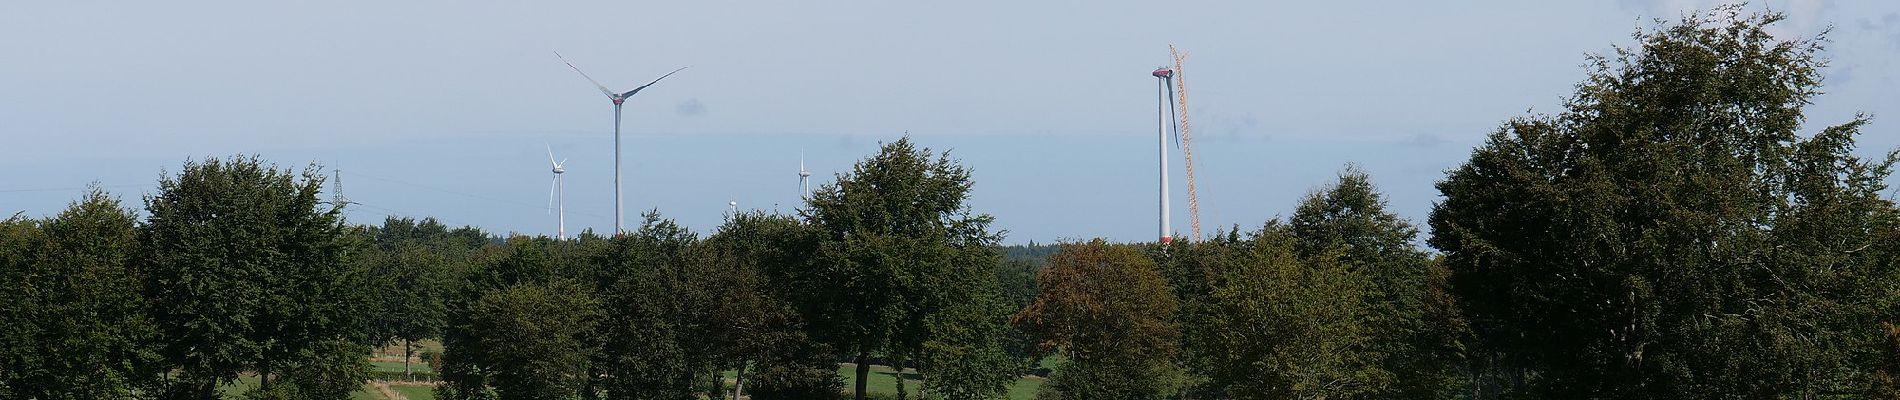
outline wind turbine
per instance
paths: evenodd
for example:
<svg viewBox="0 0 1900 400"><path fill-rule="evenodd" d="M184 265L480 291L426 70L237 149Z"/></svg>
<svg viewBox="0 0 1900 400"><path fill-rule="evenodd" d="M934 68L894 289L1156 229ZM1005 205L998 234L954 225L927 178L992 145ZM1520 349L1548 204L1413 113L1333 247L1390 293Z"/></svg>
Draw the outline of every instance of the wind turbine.
<svg viewBox="0 0 1900 400"><path fill-rule="evenodd" d="M612 101L614 108L614 138L615 156L614 160L615 192L615 236L625 232L623 221L623 214L621 158L620 130L621 112L624 101L646 88L673 74L687 68L682 67L659 77L646 84L625 92L618 93L606 87L590 77L555 51L556 56L595 86Z"/></svg>
<svg viewBox="0 0 1900 400"><path fill-rule="evenodd" d="M808 182L811 174L806 168L805 163L803 150L801 149L800 157L799 182L801 189L801 199L808 198L810 194Z"/></svg>
<svg viewBox="0 0 1900 400"><path fill-rule="evenodd" d="M548 154L553 174L550 192L549 211L558 213L557 239L565 239L564 183L563 175L565 171L564 166L567 160L556 161L549 145Z"/></svg>

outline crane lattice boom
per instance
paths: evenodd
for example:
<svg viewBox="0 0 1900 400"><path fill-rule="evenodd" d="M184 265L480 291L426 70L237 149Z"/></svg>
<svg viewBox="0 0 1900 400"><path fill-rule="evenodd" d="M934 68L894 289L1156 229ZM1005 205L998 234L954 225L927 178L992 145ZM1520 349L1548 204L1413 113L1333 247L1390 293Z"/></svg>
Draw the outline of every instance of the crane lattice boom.
<svg viewBox="0 0 1900 400"><path fill-rule="evenodd" d="M1183 67L1187 54L1170 45L1169 47L1174 61L1173 80L1177 102L1180 143L1184 156L1184 162L1191 227L1195 243L1202 241L1202 234L1195 176L1194 161L1191 143L1191 133L1188 114L1187 92L1184 80Z"/></svg>

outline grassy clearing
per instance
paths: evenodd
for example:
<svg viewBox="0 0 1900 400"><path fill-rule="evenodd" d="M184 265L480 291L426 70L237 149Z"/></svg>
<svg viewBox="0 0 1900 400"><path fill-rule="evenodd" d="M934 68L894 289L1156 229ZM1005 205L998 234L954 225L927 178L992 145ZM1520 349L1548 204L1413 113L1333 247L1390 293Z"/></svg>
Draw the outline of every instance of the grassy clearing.
<svg viewBox="0 0 1900 400"><path fill-rule="evenodd" d="M240 376L237 380L219 388L220 397L224 399L241 399L244 393L259 385L259 379L254 375L246 374ZM351 394L351 400L387 400L375 392L374 388L366 383L357 391Z"/></svg>
<svg viewBox="0 0 1900 400"><path fill-rule="evenodd" d="M872 365L867 380L867 392L873 394L895 394L898 372L886 366ZM1031 400L1045 379L1037 377L1026 377L1016 380L1007 387L1006 397L1011 400ZM855 364L840 364L838 371L844 383L845 393L853 393L856 379ZM918 379L919 375L913 369L904 373L906 391L913 395L921 388L922 382ZM929 398L936 399L935 395Z"/></svg>
<svg viewBox="0 0 1900 400"><path fill-rule="evenodd" d="M403 363L399 362L375 361L370 363L374 371L393 372L402 372L404 367ZM413 372L428 372L432 370L429 365L424 363L410 363L410 370Z"/></svg>
<svg viewBox="0 0 1900 400"><path fill-rule="evenodd" d="M391 386L390 388L394 391L410 400L434 400L433 386Z"/></svg>

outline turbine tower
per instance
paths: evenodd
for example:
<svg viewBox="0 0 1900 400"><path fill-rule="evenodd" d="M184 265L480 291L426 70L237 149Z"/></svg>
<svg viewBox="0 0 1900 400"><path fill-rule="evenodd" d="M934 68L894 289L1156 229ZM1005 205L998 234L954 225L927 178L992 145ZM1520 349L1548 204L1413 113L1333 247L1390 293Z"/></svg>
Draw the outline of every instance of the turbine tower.
<svg viewBox="0 0 1900 400"><path fill-rule="evenodd" d="M552 178L549 208L550 212L557 213L557 239L565 239L564 182L563 176L565 169L566 158L556 163L549 145L548 154L552 170Z"/></svg>
<svg viewBox="0 0 1900 400"><path fill-rule="evenodd" d="M809 184L808 184L811 174L805 165L804 155L801 149L799 174L799 182L801 189L801 199L808 199L810 195Z"/></svg>
<svg viewBox="0 0 1900 400"><path fill-rule="evenodd" d="M1151 75L1158 79L1159 89L1158 116L1158 145L1157 149L1159 176L1159 239L1162 244L1167 244L1172 241L1170 224L1168 157L1167 148L1170 122L1168 116L1169 106L1169 82L1173 74L1172 70L1167 67L1162 67L1153 71Z"/></svg>
<svg viewBox="0 0 1900 400"><path fill-rule="evenodd" d="M614 92L590 77L555 51L556 56L595 86L612 101L614 108L614 126L613 130L615 155L614 160L615 202L614 223L616 237L625 231L623 215L621 156L620 131L621 112L624 101L646 88L675 73L687 68L682 67L657 78L647 84L622 93Z"/></svg>

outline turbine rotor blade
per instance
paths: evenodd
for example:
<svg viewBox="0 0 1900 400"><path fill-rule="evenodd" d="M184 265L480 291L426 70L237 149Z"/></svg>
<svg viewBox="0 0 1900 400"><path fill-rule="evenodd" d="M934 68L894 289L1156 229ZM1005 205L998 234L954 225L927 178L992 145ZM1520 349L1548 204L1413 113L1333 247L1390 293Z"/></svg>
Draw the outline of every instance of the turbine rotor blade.
<svg viewBox="0 0 1900 400"><path fill-rule="evenodd" d="M557 52L554 53L562 62L581 75L591 83L595 85L602 93L610 97L610 98L615 96L614 92L603 85L586 74L580 69L562 56Z"/></svg>
<svg viewBox="0 0 1900 400"><path fill-rule="evenodd" d="M561 165L554 161L554 157L551 150L551 145L544 144L547 148L548 158L550 162L553 167L557 168Z"/></svg>
<svg viewBox="0 0 1900 400"><path fill-rule="evenodd" d="M549 196L548 211L549 215L553 213L555 196L559 183L559 177L557 174L551 181Z"/></svg>
<svg viewBox="0 0 1900 400"><path fill-rule="evenodd" d="M657 83L658 82L674 74L688 68L686 67L681 67L657 78L653 81L624 93L620 97L630 97L642 90Z"/></svg>

